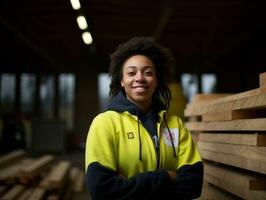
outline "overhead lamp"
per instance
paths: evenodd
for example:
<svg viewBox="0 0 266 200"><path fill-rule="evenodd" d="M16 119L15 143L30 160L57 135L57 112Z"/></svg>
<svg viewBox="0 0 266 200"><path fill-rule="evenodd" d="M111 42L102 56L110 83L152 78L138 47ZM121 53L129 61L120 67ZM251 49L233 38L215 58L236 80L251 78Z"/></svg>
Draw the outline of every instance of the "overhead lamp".
<svg viewBox="0 0 266 200"><path fill-rule="evenodd" d="M74 10L79 10L81 7L79 0L70 0L72 7Z"/></svg>
<svg viewBox="0 0 266 200"><path fill-rule="evenodd" d="M84 32L82 35L83 41L85 44L90 45L93 41L92 37L90 32Z"/></svg>
<svg viewBox="0 0 266 200"><path fill-rule="evenodd" d="M84 29L88 28L87 22L85 17L83 16L79 16L77 17L77 21L79 28L82 30L86 30Z"/></svg>

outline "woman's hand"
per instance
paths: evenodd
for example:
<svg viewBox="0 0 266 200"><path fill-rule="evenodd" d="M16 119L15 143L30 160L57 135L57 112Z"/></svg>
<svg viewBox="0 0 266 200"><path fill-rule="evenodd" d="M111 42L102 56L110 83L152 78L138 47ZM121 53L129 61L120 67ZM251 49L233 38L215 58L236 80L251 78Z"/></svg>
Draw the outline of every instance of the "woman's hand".
<svg viewBox="0 0 266 200"><path fill-rule="evenodd" d="M176 179L177 175L176 171L171 170L167 170L167 172L171 180L174 181Z"/></svg>

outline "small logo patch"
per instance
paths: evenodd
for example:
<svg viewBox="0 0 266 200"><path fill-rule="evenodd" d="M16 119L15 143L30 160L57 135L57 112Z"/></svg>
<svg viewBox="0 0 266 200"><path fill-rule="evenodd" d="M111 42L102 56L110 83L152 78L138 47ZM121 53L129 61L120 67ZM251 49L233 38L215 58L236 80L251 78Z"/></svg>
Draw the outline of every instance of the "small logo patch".
<svg viewBox="0 0 266 200"><path fill-rule="evenodd" d="M128 139L134 139L134 133L133 132L129 132L127 133Z"/></svg>

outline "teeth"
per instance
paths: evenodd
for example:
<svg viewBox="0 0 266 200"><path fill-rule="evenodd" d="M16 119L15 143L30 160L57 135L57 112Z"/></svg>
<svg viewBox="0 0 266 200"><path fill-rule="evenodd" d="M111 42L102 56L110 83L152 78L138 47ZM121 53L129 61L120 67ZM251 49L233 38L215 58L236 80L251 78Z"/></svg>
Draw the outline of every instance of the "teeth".
<svg viewBox="0 0 266 200"><path fill-rule="evenodd" d="M135 88L136 91L141 92L147 90L143 87L139 87Z"/></svg>

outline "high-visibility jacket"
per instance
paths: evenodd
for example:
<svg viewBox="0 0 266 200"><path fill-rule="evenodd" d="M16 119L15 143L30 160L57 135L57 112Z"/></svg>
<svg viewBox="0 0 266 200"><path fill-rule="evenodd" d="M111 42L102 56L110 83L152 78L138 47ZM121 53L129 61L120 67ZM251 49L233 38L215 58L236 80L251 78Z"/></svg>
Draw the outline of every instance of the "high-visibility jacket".
<svg viewBox="0 0 266 200"><path fill-rule="evenodd" d="M126 185L127 189L131 192L134 198L139 197L141 191L145 192L145 188L144 180L152 179L156 179L155 182L159 181L156 187L146 192L150 192L149 196L153 198L156 193L156 189L160 189L160 184L166 184L169 179L165 170L176 170L185 181L184 184L188 184L195 185L193 176L198 177L199 187L202 181L202 161L196 145L194 143L188 130L184 125L181 119L177 116L167 116L165 110L158 111L158 119L156 123L157 135L157 143L152 137L151 133L144 126L138 115L128 109L123 108L118 110L111 109L95 117L90 127L89 132L87 137L85 163L87 171L87 177L89 184L89 188L93 196L97 196L94 190L107 190L104 186L105 178L108 177L112 180L109 176L104 175L102 180L96 179L102 176L103 171L110 171L114 178L124 177L124 180L133 180L138 184L139 190L134 186L128 186L128 183L114 184L116 188L112 188L107 195L116 195L120 198L119 193L123 195L120 190ZM157 179L149 174L148 172L153 172L158 175ZM188 169L193 169L195 172L185 174ZM201 191L202 188L195 188L195 191ZM100 196L104 195L105 191L101 191ZM174 186L173 189L168 191L174 191ZM137 196L133 192L136 191ZM143 188L141 185L143 181Z"/></svg>

